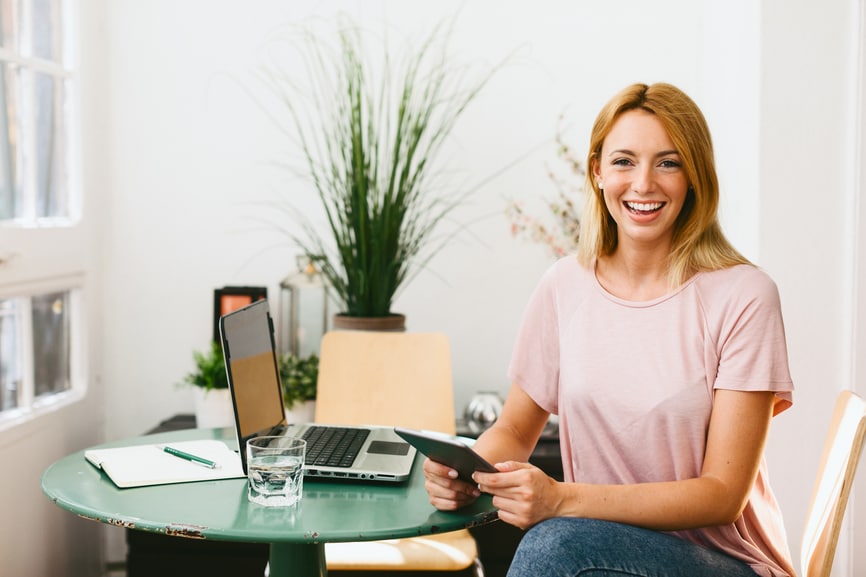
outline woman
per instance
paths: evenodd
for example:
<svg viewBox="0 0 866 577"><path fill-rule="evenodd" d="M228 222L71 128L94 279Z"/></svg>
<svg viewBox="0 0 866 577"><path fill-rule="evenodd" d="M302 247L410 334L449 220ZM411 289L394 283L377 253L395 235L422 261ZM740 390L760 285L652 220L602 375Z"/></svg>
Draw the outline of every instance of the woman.
<svg viewBox="0 0 866 577"><path fill-rule="evenodd" d="M492 494L501 520L528 530L513 560L509 576L598 575L793 576L782 519L768 482L763 453L771 418L791 405L792 391L779 298L775 283L728 244L717 221L718 186L709 131L702 113L687 95L668 84L632 85L615 96L599 114L591 135L587 180L589 192L578 256L561 259L545 274L527 306L508 372L513 383L500 418L474 445L500 472L474 474L475 486L459 481L450 468L427 460L424 465L431 504L442 510L457 510L484 492ZM558 414L565 481L557 482L526 462L550 414Z"/></svg>

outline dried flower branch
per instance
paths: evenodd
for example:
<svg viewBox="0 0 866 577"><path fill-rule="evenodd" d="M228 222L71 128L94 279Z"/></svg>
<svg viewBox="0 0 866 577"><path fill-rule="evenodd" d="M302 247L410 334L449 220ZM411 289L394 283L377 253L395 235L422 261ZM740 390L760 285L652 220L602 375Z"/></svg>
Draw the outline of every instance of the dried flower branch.
<svg viewBox="0 0 866 577"><path fill-rule="evenodd" d="M505 212L511 224L511 233L513 237L520 238L547 245L553 257L559 257L575 252L579 241L580 227L580 202L584 189L585 168L583 164L574 154L564 140L561 127L556 132L557 156L560 165L564 165L565 175L562 174L562 166L559 171L548 168L548 175L558 191L554 198L544 201L551 214L542 218L527 213L522 202L514 200L510 201Z"/></svg>

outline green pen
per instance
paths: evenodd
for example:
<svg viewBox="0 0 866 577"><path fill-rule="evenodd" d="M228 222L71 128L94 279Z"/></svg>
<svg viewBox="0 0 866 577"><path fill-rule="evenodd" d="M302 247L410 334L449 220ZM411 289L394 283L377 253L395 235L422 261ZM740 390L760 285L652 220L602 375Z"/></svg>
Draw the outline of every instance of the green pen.
<svg viewBox="0 0 866 577"><path fill-rule="evenodd" d="M215 462L168 446L163 447L164 452L172 455L204 466L212 469L219 468L219 464Z"/></svg>

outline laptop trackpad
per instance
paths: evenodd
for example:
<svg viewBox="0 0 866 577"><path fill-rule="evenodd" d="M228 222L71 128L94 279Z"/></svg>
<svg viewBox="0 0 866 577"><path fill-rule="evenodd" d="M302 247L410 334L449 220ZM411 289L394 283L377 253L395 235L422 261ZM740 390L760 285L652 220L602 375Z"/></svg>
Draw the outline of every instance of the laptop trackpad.
<svg viewBox="0 0 866 577"><path fill-rule="evenodd" d="M376 454L393 455L403 456L408 454L410 446L408 443L383 441L372 441L367 449L368 453Z"/></svg>

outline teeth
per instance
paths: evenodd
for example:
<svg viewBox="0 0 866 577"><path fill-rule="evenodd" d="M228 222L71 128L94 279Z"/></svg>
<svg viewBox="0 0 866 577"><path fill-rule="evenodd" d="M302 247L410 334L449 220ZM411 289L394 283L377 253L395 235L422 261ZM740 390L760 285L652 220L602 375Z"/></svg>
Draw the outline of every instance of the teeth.
<svg viewBox="0 0 866 577"><path fill-rule="evenodd" d="M625 204L632 210L647 212L655 211L663 206L663 203L659 202L650 203L626 202Z"/></svg>

